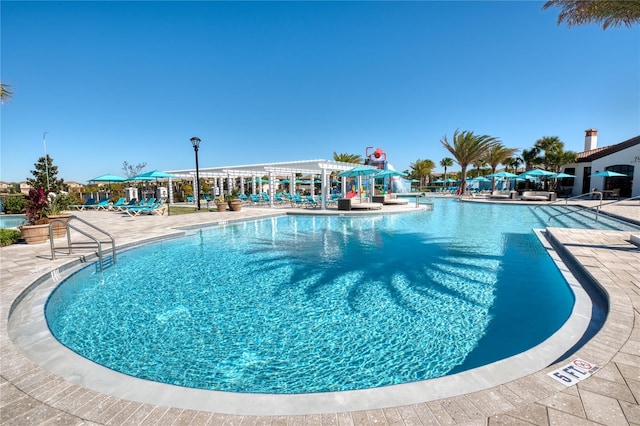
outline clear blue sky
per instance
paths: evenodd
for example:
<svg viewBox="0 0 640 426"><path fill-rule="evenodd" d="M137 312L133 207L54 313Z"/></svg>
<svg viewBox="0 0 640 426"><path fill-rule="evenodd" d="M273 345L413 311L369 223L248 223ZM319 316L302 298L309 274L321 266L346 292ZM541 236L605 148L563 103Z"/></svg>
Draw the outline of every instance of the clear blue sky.
<svg viewBox="0 0 640 426"><path fill-rule="evenodd" d="M499 137L509 148L529 148L542 136L559 136L567 150L582 151L585 128L599 128L599 146L614 144L640 134L640 27L603 29L593 25L569 28L557 25L558 10L541 11L542 2L205 2L1 2L1 81L13 87L14 97L2 106L1 181L23 181L43 153L43 134L46 130L46 149L65 180L82 182L105 173L123 174L122 163L148 163L145 170L195 168L191 136L202 138L199 156L201 167L324 158L331 159L334 151L364 155L367 146L382 148L395 169L404 170L417 159L431 159L437 164L449 154L439 142L457 129Z"/></svg>

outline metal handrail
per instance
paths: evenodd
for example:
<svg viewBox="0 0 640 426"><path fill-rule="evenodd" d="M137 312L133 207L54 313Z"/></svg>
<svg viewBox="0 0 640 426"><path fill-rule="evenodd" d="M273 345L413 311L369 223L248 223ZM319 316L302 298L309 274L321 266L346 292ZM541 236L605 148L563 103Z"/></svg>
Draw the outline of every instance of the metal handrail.
<svg viewBox="0 0 640 426"><path fill-rule="evenodd" d="M568 198L564 199L556 199L555 201L535 206L534 210L539 207L544 206L549 206L560 202L564 202L566 206L568 201L580 199L581 200L585 197L590 195L593 200L593 195L598 195L600 201L600 205L602 205L603 195L603 193L598 191L593 191L588 193L582 194Z"/></svg>
<svg viewBox="0 0 640 426"><path fill-rule="evenodd" d="M591 210L595 210L596 214L596 223L598 220L598 216L602 207L608 206L622 202L626 202L636 200L636 199L640 200L640 196L636 196L634 197L617 200L608 203L602 204L602 193L598 191L593 192L588 194L582 194L582 196L588 195L594 193L600 193L600 201L599 205L593 206L586 206L578 204L572 205L574 206L584 210L584 209ZM571 210L573 211L564 212L551 216L546 220L549 221L553 218L573 213L574 213L578 210ZM564 201L568 201L572 199L578 198L581 196L576 196ZM545 205L548 206L554 203L550 203Z"/></svg>
<svg viewBox="0 0 640 426"><path fill-rule="evenodd" d="M53 235L53 223L62 223L67 229L67 247L58 247L62 249L66 248L69 250L68 254L72 254L73 245L71 241L71 234L68 229L73 229L96 243L98 250L98 254L100 269L103 270L103 259L102 242L98 238L71 224L71 220L76 219L89 227L109 237L112 248L112 253L113 263L116 264L116 251L115 240L112 235L96 226L74 215L72 215L68 220L58 219L51 219L49 225L49 232L52 260L55 260L55 249Z"/></svg>

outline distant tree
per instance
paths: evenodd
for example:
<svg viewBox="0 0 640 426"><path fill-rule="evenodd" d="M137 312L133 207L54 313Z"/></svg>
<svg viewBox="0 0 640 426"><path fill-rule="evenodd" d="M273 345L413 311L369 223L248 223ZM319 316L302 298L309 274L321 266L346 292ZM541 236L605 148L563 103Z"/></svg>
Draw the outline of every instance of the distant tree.
<svg viewBox="0 0 640 426"><path fill-rule="evenodd" d="M4 83L0 83L0 99L1 103L5 102L13 96L13 91L12 91L10 86Z"/></svg>
<svg viewBox="0 0 640 426"><path fill-rule="evenodd" d="M534 147L529 150L523 149L521 156L524 162L526 170L531 170L536 166L542 163L543 160L540 156L540 152L538 148Z"/></svg>
<svg viewBox="0 0 640 426"><path fill-rule="evenodd" d="M131 178L140 174L141 174L142 170L147 166L146 162L140 163L134 166L129 164L126 160L125 162L124 160L122 168L123 172L127 178Z"/></svg>
<svg viewBox="0 0 640 426"><path fill-rule="evenodd" d="M35 170L30 171L34 178L26 178L27 183L34 189L41 188L48 192L61 193L59 192L67 190L67 185L65 184L63 179L57 179L58 167L53 165L53 160L47 153L46 158L41 156L34 165Z"/></svg>
<svg viewBox="0 0 640 426"><path fill-rule="evenodd" d="M435 163L431 160L427 159L424 160L418 159L415 162L410 164L412 170L408 177L420 180L420 187L427 186L428 182L428 178L432 171L435 167Z"/></svg>
<svg viewBox="0 0 640 426"><path fill-rule="evenodd" d="M624 25L629 28L634 24L640 22L640 2L636 0L623 1L617 0L550 0L545 3L542 9L545 10L555 6L561 9L558 19L558 26L565 21L569 27L586 24L593 23L601 25L604 31L610 26L615 27Z"/></svg>
<svg viewBox="0 0 640 426"><path fill-rule="evenodd" d="M453 156L461 168L461 183L457 193L463 194L466 186L467 167L485 155L490 146L500 142L497 138L486 135L476 135L470 131L464 131L460 132L456 130L453 135L453 139L451 143L447 140L446 134L441 140L441 143Z"/></svg>
<svg viewBox="0 0 640 426"><path fill-rule="evenodd" d="M361 164L363 163L363 160L361 156L356 154L352 154L344 153L339 154L334 151L333 154L333 160L335 161L348 163Z"/></svg>
<svg viewBox="0 0 640 426"><path fill-rule="evenodd" d="M497 173L496 172L498 164L503 164L511 158L517 151L517 149L509 148L506 147L500 143L492 146L488 149L485 156L483 157L486 162L491 168L491 174ZM492 180L492 191L495 190L495 176Z"/></svg>
<svg viewBox="0 0 640 426"><path fill-rule="evenodd" d="M510 171L515 174L517 171L519 167L523 162L522 158L521 158L517 156L512 156L514 157L509 158L502 162L502 163L505 167L505 171Z"/></svg>
<svg viewBox="0 0 640 426"><path fill-rule="evenodd" d="M444 179L447 179L447 168L453 166L453 159L449 157L444 157L440 162L440 166L444 168Z"/></svg>

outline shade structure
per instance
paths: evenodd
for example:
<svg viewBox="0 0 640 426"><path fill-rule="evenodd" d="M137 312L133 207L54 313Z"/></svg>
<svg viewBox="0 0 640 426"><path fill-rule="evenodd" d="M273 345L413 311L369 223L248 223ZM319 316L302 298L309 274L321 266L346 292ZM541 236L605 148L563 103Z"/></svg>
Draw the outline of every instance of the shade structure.
<svg viewBox="0 0 640 426"><path fill-rule="evenodd" d="M88 182L123 182L127 180L126 178L115 175L109 174L104 174L106 175L99 176L92 179L88 180Z"/></svg>
<svg viewBox="0 0 640 426"><path fill-rule="evenodd" d="M445 183L452 183L457 182L456 180L449 178L445 179L442 181Z"/></svg>
<svg viewBox="0 0 640 426"><path fill-rule="evenodd" d="M479 176L469 179L466 180L470 181L476 181L487 182L491 180L483 176Z"/></svg>
<svg viewBox="0 0 640 426"><path fill-rule="evenodd" d="M590 177L627 177L627 175L625 174L620 173L611 171L603 171L590 175Z"/></svg>
<svg viewBox="0 0 640 426"><path fill-rule="evenodd" d="M441 179L437 179L439 180L434 181L434 183L444 183L445 181Z"/></svg>

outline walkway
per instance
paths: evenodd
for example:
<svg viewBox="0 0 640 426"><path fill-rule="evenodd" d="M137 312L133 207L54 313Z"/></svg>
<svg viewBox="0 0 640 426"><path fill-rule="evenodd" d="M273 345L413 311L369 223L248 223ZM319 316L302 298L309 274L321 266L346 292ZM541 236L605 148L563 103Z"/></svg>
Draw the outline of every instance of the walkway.
<svg viewBox="0 0 640 426"><path fill-rule="evenodd" d="M7 320L12 303L36 278L66 263L69 259L50 260L48 245L16 245L0 248L1 313L0 322L0 344L2 349L0 363L0 424L22 425L66 424L220 425L224 424L321 425L371 425L375 424L436 425L532 424L539 425L640 425L640 249L629 242L630 232L574 230L549 228L548 233L568 263L573 263L598 282L610 295L610 312L605 324L598 334L571 357L585 359L603 368L575 386L567 387L546 375L568 361L505 384L465 395L392 408L344 413L298 416L252 416L228 415L152 405L120 399L69 383L28 360L8 337ZM222 220L257 217L274 214L274 209L246 208L240 213L210 213L165 217L149 216L130 218L105 212L81 212L82 216L113 233L119 245L175 233L175 228ZM620 206L616 213L640 219L640 205Z"/></svg>

